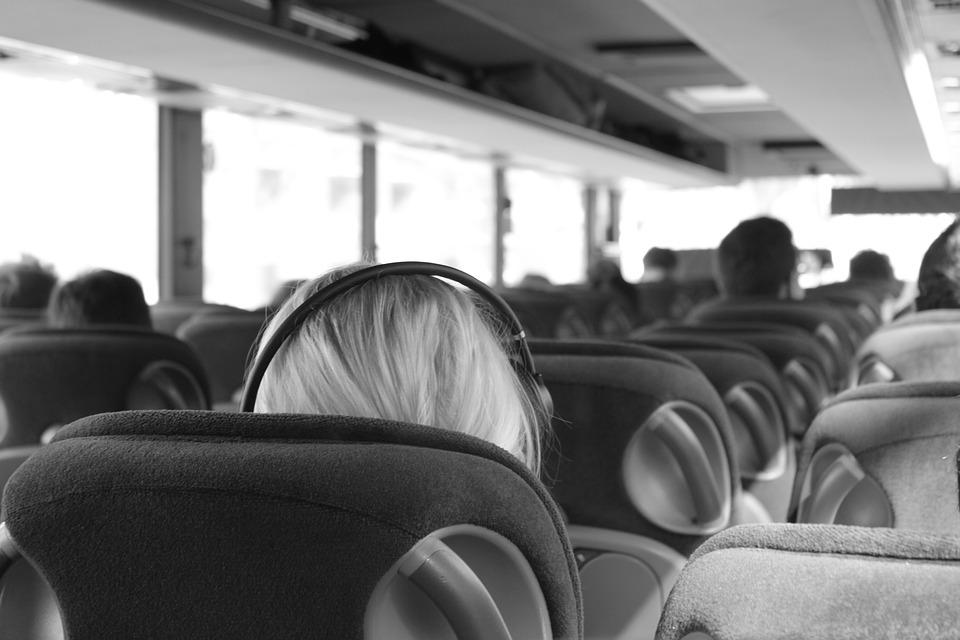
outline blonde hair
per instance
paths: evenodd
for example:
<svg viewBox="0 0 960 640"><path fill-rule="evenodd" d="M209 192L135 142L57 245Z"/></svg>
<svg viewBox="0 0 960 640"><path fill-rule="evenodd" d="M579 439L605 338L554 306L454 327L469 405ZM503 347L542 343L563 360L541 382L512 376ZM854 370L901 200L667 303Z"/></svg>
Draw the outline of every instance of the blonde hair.
<svg viewBox="0 0 960 640"><path fill-rule="evenodd" d="M539 472L541 408L532 400L511 365L502 345L508 338L502 323L492 311L474 303L471 297L432 276L401 276L378 277L350 290L313 314L281 347L264 375L254 409L259 412L321 413L392 419L454 430L487 440L514 454L535 472ZM334 270L299 287L271 318L260 343L264 346L281 322L310 295L339 278L370 265L356 264Z"/></svg>

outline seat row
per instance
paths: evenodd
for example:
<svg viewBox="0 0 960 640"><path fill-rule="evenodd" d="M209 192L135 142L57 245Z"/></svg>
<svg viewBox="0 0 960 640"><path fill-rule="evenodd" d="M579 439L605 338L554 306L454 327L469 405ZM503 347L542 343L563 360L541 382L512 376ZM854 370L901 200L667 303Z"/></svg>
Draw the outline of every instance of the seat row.
<svg viewBox="0 0 960 640"><path fill-rule="evenodd" d="M790 397L783 388L784 377L755 349L687 335L677 349L686 351L687 358L644 346L618 343L545 341L532 343L536 359L557 399L556 446L545 464L554 495L565 512L582 579L588 636L613 637L642 629L651 634L663 603L686 558L706 537L734 523L764 521L776 509L797 511L800 521L906 526L953 532L956 528L956 462L940 452L957 448L955 428L944 419L954 411L958 392L950 385L903 385L868 387L840 397L825 409L805 437L798 465L802 480L793 489L793 474L782 465L793 458L786 453L793 430L803 431L778 404ZM21 331L0 338L0 349L12 343L37 343L39 332ZM934 454L945 461L932 476L926 462ZM92 338L96 332L78 332L68 336L47 329L49 336ZM903 435L904 419L928 426ZM185 414L177 414L183 430L194 429ZM101 362L87 373L87 380L98 377L89 372L111 367ZM724 377L740 361L740 376ZM612 599L611 591L631 594L629 598ZM36 388L42 378L22 377ZM677 337L662 336L662 346ZM159 340L176 345L167 335ZM65 341L54 352L63 354Z"/></svg>

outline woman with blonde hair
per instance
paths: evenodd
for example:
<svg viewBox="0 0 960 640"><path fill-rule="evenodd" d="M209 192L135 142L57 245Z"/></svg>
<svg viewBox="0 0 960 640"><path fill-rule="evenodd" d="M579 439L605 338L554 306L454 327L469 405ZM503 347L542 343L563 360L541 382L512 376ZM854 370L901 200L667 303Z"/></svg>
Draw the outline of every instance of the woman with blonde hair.
<svg viewBox="0 0 960 640"><path fill-rule="evenodd" d="M544 409L514 370L504 347L510 340L505 322L485 304L429 275L387 275L374 277L343 292L315 310L289 336L263 371L254 407L257 412L321 413L390 419L449 429L485 439L512 453L537 473L540 465L540 432ZM260 343L260 354L281 325L318 291L371 264L355 264L334 270L299 287L269 321Z"/></svg>

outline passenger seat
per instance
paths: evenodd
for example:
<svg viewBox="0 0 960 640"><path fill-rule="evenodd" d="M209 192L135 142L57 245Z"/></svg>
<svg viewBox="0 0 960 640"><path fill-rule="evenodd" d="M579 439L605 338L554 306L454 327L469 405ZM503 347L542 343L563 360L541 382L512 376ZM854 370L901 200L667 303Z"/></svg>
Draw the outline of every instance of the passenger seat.
<svg viewBox="0 0 960 640"><path fill-rule="evenodd" d="M580 564L587 638L623 639L652 636L664 600L687 556L702 541L739 518L745 521L769 521L769 516L759 505L742 498L734 437L721 399L700 371L688 361L670 353L633 344L592 341L535 341L530 342L535 361L554 399L553 435L557 444L546 446L543 476L567 515L569 532Z"/></svg>
<svg viewBox="0 0 960 640"><path fill-rule="evenodd" d="M857 353L854 386L878 382L911 381L960 380L960 308L923 311L907 315L880 329L868 338Z"/></svg>
<svg viewBox="0 0 960 640"><path fill-rule="evenodd" d="M669 598L656 636L657 640L948 640L960 637L960 615L957 608L957 595L960 591L960 537L914 531L835 526L782 524L736 527L718 534L697 550L684 569Z"/></svg>
<svg viewBox="0 0 960 640"><path fill-rule="evenodd" d="M380 420L332 416L248 414L184 411L137 412L96 415L66 427L14 474L4 495L0 546L10 559L21 554L54 585L70 640L129 638L330 638L542 640L583 638L577 565L558 509L544 487L518 459L493 444L449 430Z"/></svg>
<svg viewBox="0 0 960 640"><path fill-rule="evenodd" d="M0 335L0 448L38 444L49 439L57 429L78 418L98 413L138 408L209 409L209 392L202 365L190 346L171 336L143 329L104 327L84 329L15 329Z"/></svg>
<svg viewBox="0 0 960 640"><path fill-rule="evenodd" d="M794 493L798 522L920 529L935 533L960 534L956 456L960 440L960 382L880 383L845 392L824 408L804 438Z"/></svg>

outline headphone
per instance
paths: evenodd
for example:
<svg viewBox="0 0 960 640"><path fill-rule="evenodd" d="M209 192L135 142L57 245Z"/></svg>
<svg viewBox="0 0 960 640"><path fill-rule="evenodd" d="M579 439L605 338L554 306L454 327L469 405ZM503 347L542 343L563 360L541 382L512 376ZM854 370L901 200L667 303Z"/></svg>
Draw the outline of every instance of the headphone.
<svg viewBox="0 0 960 640"><path fill-rule="evenodd" d="M544 420L549 420L553 413L553 401L541 375L536 370L523 327L514 312L504 300L487 285L466 273L450 266L425 262L395 262L366 268L347 275L327 285L310 296L286 318L278 327L248 370L243 390L240 408L240 412L253 412L260 384L270 363L281 347L311 315L345 293L367 282L389 276L416 275L441 277L464 285L495 309L510 331L512 341L516 346L516 356L508 358L531 398L532 402L543 411Z"/></svg>

